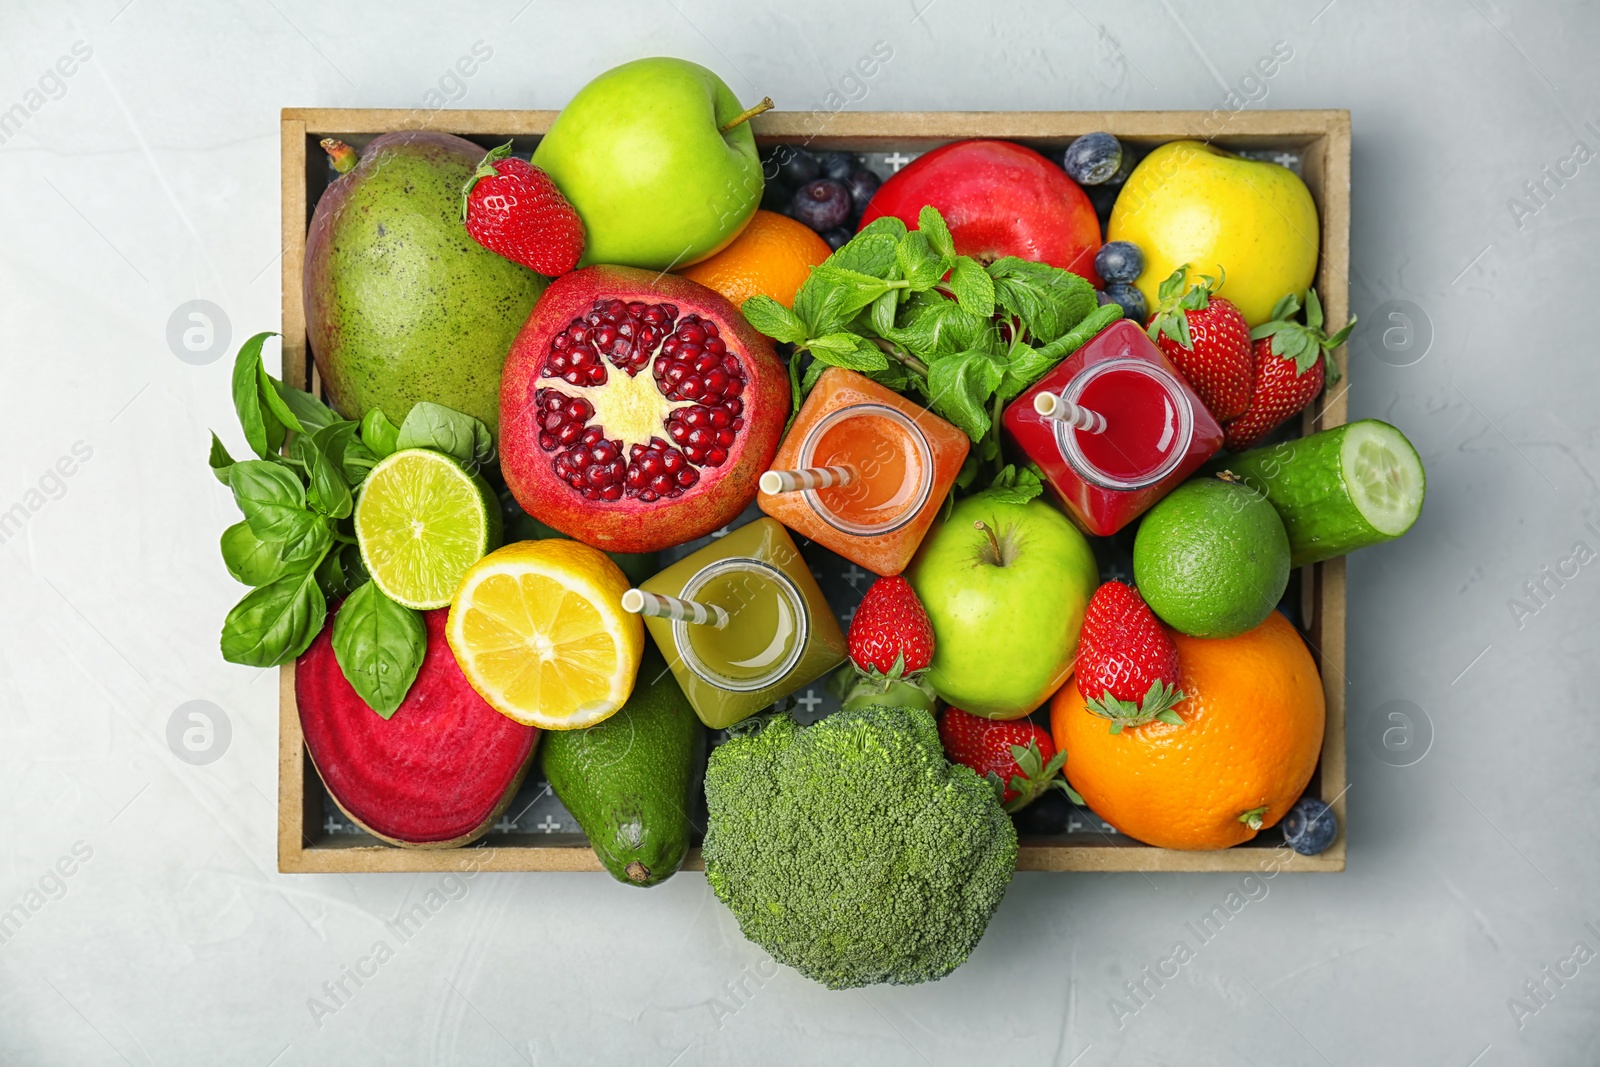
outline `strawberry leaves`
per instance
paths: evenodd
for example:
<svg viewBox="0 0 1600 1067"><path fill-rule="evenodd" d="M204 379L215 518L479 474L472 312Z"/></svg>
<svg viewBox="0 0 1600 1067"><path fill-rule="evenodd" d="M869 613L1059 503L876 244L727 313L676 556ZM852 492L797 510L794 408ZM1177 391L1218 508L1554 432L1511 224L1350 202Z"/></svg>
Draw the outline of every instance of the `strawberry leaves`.
<svg viewBox="0 0 1600 1067"><path fill-rule="evenodd" d="M1116 735L1126 728L1141 726L1155 719L1176 726L1184 725L1184 721L1173 708L1185 698L1185 693L1173 685L1157 679L1152 682L1148 690L1138 703L1121 700L1107 692L1097 699L1085 699L1087 710L1097 716L1111 721L1109 733Z"/></svg>
<svg viewBox="0 0 1600 1067"><path fill-rule="evenodd" d="M988 771L986 778L995 790L996 798L1008 813L1014 813L1027 806L1050 789L1060 788L1074 804L1085 805L1085 800L1059 775L1068 754L1063 750L1058 752L1046 763L1036 740L1030 739L1026 745L1013 745L1009 748L1017 770L1006 782L996 771ZM1009 802L1003 801L1007 788L1016 795Z"/></svg>
<svg viewBox="0 0 1600 1067"><path fill-rule="evenodd" d="M1354 317L1343 327L1331 336L1324 333L1324 314L1321 303L1313 289L1305 292L1304 323L1293 321L1302 309L1298 293L1290 293L1281 298L1273 308L1270 320L1255 327L1250 332L1250 340L1255 341L1270 337L1272 355L1294 361L1297 376L1306 374L1319 359L1323 359L1327 384L1337 382L1341 376L1331 353L1346 341L1357 321Z"/></svg>

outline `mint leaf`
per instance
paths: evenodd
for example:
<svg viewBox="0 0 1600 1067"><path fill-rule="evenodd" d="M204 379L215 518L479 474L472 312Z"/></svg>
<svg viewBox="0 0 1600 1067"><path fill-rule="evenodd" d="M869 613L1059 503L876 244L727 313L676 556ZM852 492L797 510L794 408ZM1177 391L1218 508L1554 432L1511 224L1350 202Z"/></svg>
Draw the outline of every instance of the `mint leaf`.
<svg viewBox="0 0 1600 1067"><path fill-rule="evenodd" d="M870 319L873 330L880 335L887 336L894 328L894 323L899 307L900 290L889 290L871 304Z"/></svg>
<svg viewBox="0 0 1600 1067"><path fill-rule="evenodd" d="M1066 333L1037 350L1042 357L1058 362L1071 354L1106 327L1122 317L1122 308L1116 304L1108 304L1099 307L1086 318Z"/></svg>
<svg viewBox="0 0 1600 1067"><path fill-rule="evenodd" d="M882 279L887 277L896 260L896 248L898 239L885 229L863 231L830 255L822 266L855 272Z"/></svg>
<svg viewBox="0 0 1600 1067"><path fill-rule="evenodd" d="M848 332L838 332L809 340L806 346L815 362L860 371L880 370L888 367L889 363L886 354L869 340Z"/></svg>
<svg viewBox="0 0 1600 1067"><path fill-rule="evenodd" d="M427 632L419 614L388 597L370 580L353 591L336 614L331 641L335 656L345 677L361 698L384 719L389 719L400 706L420 670L427 648Z"/></svg>
<svg viewBox="0 0 1600 1067"><path fill-rule="evenodd" d="M937 412L966 432L972 440L977 441L984 437L991 423L986 404L1001 380L1003 369L990 353L980 350L970 350L938 358L929 366L928 389L930 402Z"/></svg>
<svg viewBox="0 0 1600 1067"><path fill-rule="evenodd" d="M229 662L258 667L273 667L291 661L303 653L321 630L326 617L326 601L317 582L315 572L319 557L248 593L228 614L221 633L220 646L223 658Z"/></svg>
<svg viewBox="0 0 1600 1067"><path fill-rule="evenodd" d="M741 306L742 312L751 326L761 333L781 343L799 343L807 338L806 327L795 313L769 296L758 295L745 300Z"/></svg>
<svg viewBox="0 0 1600 1067"><path fill-rule="evenodd" d="M255 535L246 522L241 521L227 528L220 538L221 553L229 574L236 580L248 586L257 587L267 584L278 578L287 568L282 558L283 544L263 541Z"/></svg>
<svg viewBox="0 0 1600 1067"><path fill-rule="evenodd" d="M866 237L881 234L887 235L897 242L909 231L907 225L897 217L885 215L875 219L860 230L852 241Z"/></svg>
<svg viewBox="0 0 1600 1067"><path fill-rule="evenodd" d="M902 278L906 279L912 292L920 292L933 288L949 268L947 261L933 249L926 235L920 231L909 231L896 245L896 258Z"/></svg>
<svg viewBox="0 0 1600 1067"><path fill-rule="evenodd" d="M985 320L993 316L995 303L995 287L988 273L972 258L963 256L956 258L950 274L949 287L963 309Z"/></svg>
<svg viewBox="0 0 1600 1067"><path fill-rule="evenodd" d="M812 269L811 279L820 279L822 283L838 291L839 295L831 305L845 321L891 289L886 279L825 263Z"/></svg>
<svg viewBox="0 0 1600 1067"><path fill-rule="evenodd" d="M820 272L820 268L814 268L796 294L792 311L806 325L808 336L819 336L836 331L847 322L851 316L840 311L848 290L836 280Z"/></svg>
<svg viewBox="0 0 1600 1067"><path fill-rule="evenodd" d="M488 461L493 456L493 439L486 425L476 418L432 402L421 401L414 404L400 427L394 449L425 448L441 452L454 458L465 467L471 469Z"/></svg>
<svg viewBox="0 0 1600 1067"><path fill-rule="evenodd" d="M997 394L1003 403L1009 402L1059 364L1060 359L1042 350L1019 344L1012 349L1001 383L997 389Z"/></svg>
<svg viewBox="0 0 1600 1067"><path fill-rule="evenodd" d="M939 255L952 259L957 255L951 234L940 213L931 205L925 205L918 214L918 230L925 235L933 248Z"/></svg>
<svg viewBox="0 0 1600 1067"><path fill-rule="evenodd" d="M1004 257L989 265L988 272L993 280L996 302L1023 323L1034 344L1048 343L1076 325L1094 311L1098 304L1093 288L1086 280L1068 271L1014 257Z"/></svg>
<svg viewBox="0 0 1600 1067"><path fill-rule="evenodd" d="M999 473L989 488L985 492L986 496L1012 503L1024 504L1043 494L1043 482L1038 472L1030 467L1017 468L1008 464Z"/></svg>
<svg viewBox="0 0 1600 1067"><path fill-rule="evenodd" d="M374 407L367 412L360 423L360 440L377 459L383 459L397 449L398 430L380 408Z"/></svg>

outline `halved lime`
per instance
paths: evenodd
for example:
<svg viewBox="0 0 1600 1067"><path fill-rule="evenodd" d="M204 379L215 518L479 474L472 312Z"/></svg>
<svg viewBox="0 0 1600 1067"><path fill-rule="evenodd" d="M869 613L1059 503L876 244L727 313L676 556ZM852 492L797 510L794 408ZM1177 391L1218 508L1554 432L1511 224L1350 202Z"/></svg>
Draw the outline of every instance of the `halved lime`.
<svg viewBox="0 0 1600 1067"><path fill-rule="evenodd" d="M379 589L398 603L418 610L448 607L464 574L477 560L498 545L501 533L500 513L491 490L480 477L470 474L448 456L426 449L408 449L392 453L373 468L364 481L354 514L354 526L363 562Z"/></svg>

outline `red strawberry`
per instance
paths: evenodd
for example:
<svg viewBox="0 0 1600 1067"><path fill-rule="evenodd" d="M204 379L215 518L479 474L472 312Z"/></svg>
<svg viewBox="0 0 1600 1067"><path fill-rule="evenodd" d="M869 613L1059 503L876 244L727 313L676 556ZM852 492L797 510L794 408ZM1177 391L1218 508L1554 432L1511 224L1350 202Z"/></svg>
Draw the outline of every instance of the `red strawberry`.
<svg viewBox="0 0 1600 1067"><path fill-rule="evenodd" d="M1019 810L1051 788L1061 788L1075 803L1082 804L1084 800L1058 775L1067 753L1056 751L1051 735L1027 719L1000 721L976 716L951 706L940 717L939 732L947 758L972 769L995 787L998 800L1009 813Z"/></svg>
<svg viewBox="0 0 1600 1067"><path fill-rule="evenodd" d="M1179 658L1174 642L1136 590L1120 581L1108 581L1097 589L1087 608L1080 633L1075 669L1078 684L1089 711L1111 721L1111 734L1156 719L1175 725L1182 725L1182 720L1172 708L1185 697L1179 688Z"/></svg>
<svg viewBox="0 0 1600 1067"><path fill-rule="evenodd" d="M1254 382L1248 410L1225 426L1225 448L1236 453L1253 446L1289 418L1303 409L1322 391L1325 382L1336 382L1340 375L1331 353L1346 340L1355 323L1354 318L1331 337L1323 332L1323 310L1314 290L1306 291L1305 324L1292 321L1301 308L1297 294L1285 295L1273 309L1271 321L1252 329Z"/></svg>
<svg viewBox="0 0 1600 1067"><path fill-rule="evenodd" d="M574 269L582 254L587 233L577 212L546 173L523 160L509 157L511 142L490 151L464 187L462 197L463 216L467 231L481 246L544 275L555 277Z"/></svg>
<svg viewBox="0 0 1600 1067"><path fill-rule="evenodd" d="M857 669L864 674L892 679L915 676L929 667L934 647L934 637L931 620L910 584L903 576L881 577L868 589L851 622L848 637L849 654Z"/></svg>
<svg viewBox="0 0 1600 1067"><path fill-rule="evenodd" d="M1229 300L1211 295L1223 282L1203 275L1199 283L1184 289L1188 265L1182 266L1159 287L1159 304L1146 327L1148 334L1183 375L1220 423L1244 413L1249 403L1252 377L1249 327L1243 315Z"/></svg>

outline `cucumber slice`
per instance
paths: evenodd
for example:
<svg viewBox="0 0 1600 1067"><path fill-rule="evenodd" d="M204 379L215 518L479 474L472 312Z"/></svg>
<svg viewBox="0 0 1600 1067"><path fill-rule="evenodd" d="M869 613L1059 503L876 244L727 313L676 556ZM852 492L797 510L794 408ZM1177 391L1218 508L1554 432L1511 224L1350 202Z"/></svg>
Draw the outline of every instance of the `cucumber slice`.
<svg viewBox="0 0 1600 1067"><path fill-rule="evenodd" d="M1425 472L1416 450L1396 427L1369 418L1309 436L1229 457L1217 465L1267 496L1283 520L1290 541L1292 566L1297 567L1345 554L1356 549L1391 540L1408 531L1420 513L1425 493Z"/></svg>

